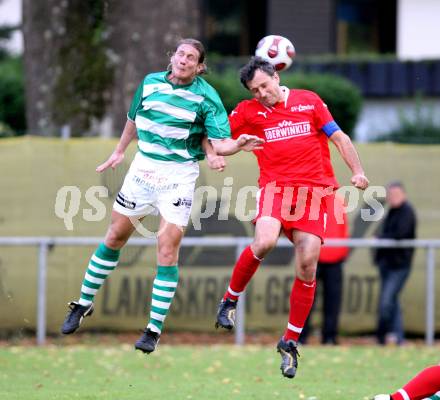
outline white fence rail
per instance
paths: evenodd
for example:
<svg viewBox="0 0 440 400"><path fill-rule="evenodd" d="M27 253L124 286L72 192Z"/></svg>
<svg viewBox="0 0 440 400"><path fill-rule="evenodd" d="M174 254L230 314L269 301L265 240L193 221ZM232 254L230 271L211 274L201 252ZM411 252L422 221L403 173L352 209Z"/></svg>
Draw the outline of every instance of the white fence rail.
<svg viewBox="0 0 440 400"><path fill-rule="evenodd" d="M331 247L345 246L354 248L405 247L424 248L426 252L426 291L425 314L425 341L428 346L434 344L435 323L435 250L440 247L440 239L410 240L366 239L328 239L325 245ZM102 242L102 237L0 237L0 246L37 246L39 250L38 263L37 296L37 328L36 332L38 345L44 345L46 338L46 291L47 257L49 249L54 246L82 246L97 245ZM204 246L225 247L236 246L236 259L246 247L252 242L252 238L244 237L231 237L199 238L187 237L182 240L182 247ZM245 344L245 294L243 294L238 304L236 316L235 342L239 345ZM151 246L156 245L156 239L133 238L125 245L132 246ZM292 245L287 239L281 238L278 243L277 247L287 247Z"/></svg>

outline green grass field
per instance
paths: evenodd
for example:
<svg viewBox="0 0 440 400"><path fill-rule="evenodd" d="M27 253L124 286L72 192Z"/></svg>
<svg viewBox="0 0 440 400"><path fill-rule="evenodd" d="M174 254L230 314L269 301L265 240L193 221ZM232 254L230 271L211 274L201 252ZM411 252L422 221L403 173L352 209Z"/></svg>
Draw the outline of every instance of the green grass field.
<svg viewBox="0 0 440 400"><path fill-rule="evenodd" d="M0 398L5 400L58 399L157 399L197 399L216 400L242 399L365 400L380 392L386 392L399 387L421 369L439 361L439 347L432 348L411 346L400 348L391 347L383 348L370 346L358 347L328 347L310 346L301 348L300 364L297 377L291 380L281 377L279 369L279 357L272 347L248 346L242 348L226 345L206 347L174 346L161 345L155 353L147 356L133 350L131 344L105 346L51 346L42 348L17 346L0 348Z"/></svg>

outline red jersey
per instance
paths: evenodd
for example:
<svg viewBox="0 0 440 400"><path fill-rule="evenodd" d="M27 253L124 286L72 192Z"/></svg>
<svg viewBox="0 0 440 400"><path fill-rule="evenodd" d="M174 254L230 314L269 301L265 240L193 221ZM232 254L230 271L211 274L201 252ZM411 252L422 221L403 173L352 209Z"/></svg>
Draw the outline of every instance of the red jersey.
<svg viewBox="0 0 440 400"><path fill-rule="evenodd" d="M229 119L233 139L242 134L251 134L265 139L264 149L253 151L257 158L260 170L259 185L263 188L267 183L275 181L280 185L321 186L338 186L331 163L327 136L322 129L326 124L333 122L333 117L320 97L315 93L307 90L291 89L284 88L289 92L285 101L279 103L272 107L267 107L263 105L256 99L241 101L230 114Z"/></svg>

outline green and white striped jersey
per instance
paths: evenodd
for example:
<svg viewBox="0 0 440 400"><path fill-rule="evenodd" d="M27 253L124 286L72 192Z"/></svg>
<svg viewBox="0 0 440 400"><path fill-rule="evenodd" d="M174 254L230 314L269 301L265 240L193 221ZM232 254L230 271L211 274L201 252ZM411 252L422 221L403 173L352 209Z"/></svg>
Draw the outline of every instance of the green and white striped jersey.
<svg viewBox="0 0 440 400"><path fill-rule="evenodd" d="M226 111L215 89L198 75L190 85L175 85L167 79L167 71L147 75L140 84L135 94L127 117L136 124L138 136L138 149L142 154L155 160L181 162L202 160L204 156L201 144L204 135L211 139L224 139L230 137L230 129Z"/></svg>

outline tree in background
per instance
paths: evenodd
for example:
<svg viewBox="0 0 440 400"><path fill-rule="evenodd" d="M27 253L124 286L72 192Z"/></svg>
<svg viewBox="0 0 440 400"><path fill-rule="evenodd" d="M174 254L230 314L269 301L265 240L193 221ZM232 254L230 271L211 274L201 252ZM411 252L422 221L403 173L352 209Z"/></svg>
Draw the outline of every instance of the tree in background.
<svg viewBox="0 0 440 400"><path fill-rule="evenodd" d="M62 126L69 125L73 136L88 134L118 135L125 121L125 117L133 92L143 76L150 71L164 69L168 63L167 49L171 50L179 37L199 37L199 21L198 0L164 0L160 2L152 0L135 0L128 2L121 0L42 0L23 0L23 29L25 48L24 55L26 78L26 111L29 133L43 135L59 135Z"/></svg>

